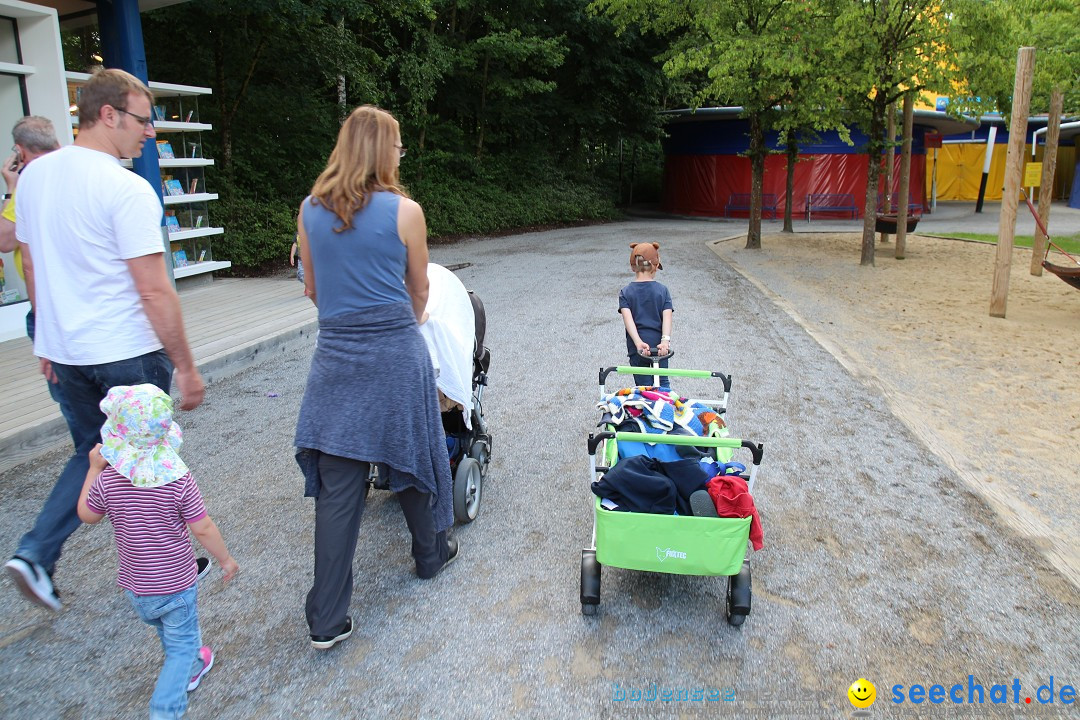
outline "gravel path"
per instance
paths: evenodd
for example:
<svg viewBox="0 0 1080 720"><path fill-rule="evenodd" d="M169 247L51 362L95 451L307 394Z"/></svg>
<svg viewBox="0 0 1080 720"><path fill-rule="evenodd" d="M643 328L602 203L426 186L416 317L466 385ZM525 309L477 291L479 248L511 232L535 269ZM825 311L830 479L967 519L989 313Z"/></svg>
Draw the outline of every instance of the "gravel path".
<svg viewBox="0 0 1080 720"><path fill-rule="evenodd" d="M969 490L892 415L881 397L854 379L802 329L710 251L705 242L730 234L731 226L683 221L637 221L465 242L431 249L436 263L470 263L458 276L486 302L492 367L484 411L494 434L494 453L479 519L458 531L463 556L432 583L413 577L404 521L391 495L373 491L357 551L353 638L329 653L310 650L301 609L310 582L313 512L291 454L291 439L312 348L305 342L210 388L205 405L178 418L185 431L185 457L199 478L207 504L242 568L236 582L224 587L215 573L205 584L200 606L204 638L219 653L216 667L192 698L188 718L525 717L560 718L691 715L708 712L747 718L818 718L850 715L846 687L862 676L877 684L878 700L871 713L899 717L1064 717L1077 707L1035 702L1038 685L1080 685L1080 597L1038 554L1017 540ZM727 626L723 617L724 580L604 570L600 614L583 618L577 598L580 551L592 533L585 436L595 422L596 371L624 359L616 292L629 280L628 243L660 241L665 281L675 298L674 345L679 366L722 370L735 376L729 418L735 434L766 445L756 498L765 527L765 549L753 557L754 611L740 629ZM7 581L0 585L0 718L141 718L161 659L157 641L115 589L111 532L106 525L80 529L68 543L56 577L67 608L56 616L26 604ZM0 475L0 501L5 509L0 545L12 549L37 511L64 459L56 454ZM963 684L965 702L969 675L986 688L986 705L894 705L891 686ZM652 685L668 689L731 689L729 702L632 702L629 694ZM989 703L993 684L1010 685L1007 705ZM1020 681L1019 705L1012 702L1013 678ZM706 391L685 380L677 389Z"/></svg>

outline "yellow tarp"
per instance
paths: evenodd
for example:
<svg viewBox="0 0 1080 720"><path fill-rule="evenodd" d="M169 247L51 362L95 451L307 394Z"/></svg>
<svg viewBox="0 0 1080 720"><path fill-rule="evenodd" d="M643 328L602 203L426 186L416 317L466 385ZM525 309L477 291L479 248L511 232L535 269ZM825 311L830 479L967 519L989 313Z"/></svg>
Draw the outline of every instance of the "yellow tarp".
<svg viewBox="0 0 1080 720"><path fill-rule="evenodd" d="M976 201L982 176L986 146L985 142L977 143L946 144L938 150L937 167L937 200L942 201ZM1059 147L1056 167L1053 197L1057 199L1065 198L1074 178L1076 161L1076 147ZM1007 150L1006 144L995 145L986 188L985 201L1001 201ZM929 150L926 166L926 188L931 187L933 169L932 150ZM1031 162L1031 150L1028 144L1024 152L1024 163ZM1039 147L1037 160L1042 160L1043 148Z"/></svg>

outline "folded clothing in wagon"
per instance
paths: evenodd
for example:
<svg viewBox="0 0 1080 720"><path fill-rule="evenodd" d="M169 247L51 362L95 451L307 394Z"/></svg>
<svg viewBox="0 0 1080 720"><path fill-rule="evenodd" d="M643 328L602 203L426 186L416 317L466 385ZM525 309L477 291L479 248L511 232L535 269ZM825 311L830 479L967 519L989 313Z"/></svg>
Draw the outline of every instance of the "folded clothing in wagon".
<svg viewBox="0 0 1080 720"><path fill-rule="evenodd" d="M617 427L631 420L638 426L638 431L656 434L670 432L680 427L694 435L705 436L715 435L725 427L722 417L707 405L683 398L668 390L638 386L619 390L604 396L596 406L605 414L605 421Z"/></svg>

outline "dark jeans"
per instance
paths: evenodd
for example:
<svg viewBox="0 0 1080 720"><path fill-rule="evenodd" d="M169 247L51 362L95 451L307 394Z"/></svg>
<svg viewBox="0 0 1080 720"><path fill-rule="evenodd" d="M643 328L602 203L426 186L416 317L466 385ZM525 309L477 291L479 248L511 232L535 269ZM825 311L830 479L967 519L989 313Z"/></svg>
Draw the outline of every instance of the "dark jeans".
<svg viewBox="0 0 1080 720"><path fill-rule="evenodd" d="M637 367L651 368L653 359L652 357L645 358L635 353L629 355L630 366ZM634 380L636 385L640 385L651 386L655 384L654 381L659 376L651 375L642 375L634 374ZM659 385L666 387L670 387L670 379L666 376L661 375L659 378ZM659 367L664 368L668 368L668 360L665 359L659 362Z"/></svg>
<svg viewBox="0 0 1080 720"><path fill-rule="evenodd" d="M98 405L112 386L151 383L169 393L173 366L163 349L132 358L98 365L76 366L51 363L59 382L59 389L68 408L65 415L74 444L74 452L61 473L40 512L33 527L20 541L16 554L40 565L51 574L65 541L81 524L77 514L77 502L89 468L88 452L100 439L100 430L106 419Z"/></svg>
<svg viewBox="0 0 1080 720"><path fill-rule="evenodd" d="M70 417L70 409L64 398L63 394L58 383L53 383L46 378L46 383L51 397L59 406L61 413L71 430L72 424ZM26 316L26 329L27 335L32 342L35 337L35 312L31 309ZM75 442L73 434L73 443Z"/></svg>
<svg viewBox="0 0 1080 720"><path fill-rule="evenodd" d="M314 582L306 600L306 614L311 636L335 636L342 630L350 605L353 588L353 564L360 522L365 506L369 463L323 453L319 457L320 492L315 502L315 557ZM422 578L431 578L447 560L448 550L445 531L436 533L430 494L411 489L396 494L412 536L412 554L415 560L417 574Z"/></svg>

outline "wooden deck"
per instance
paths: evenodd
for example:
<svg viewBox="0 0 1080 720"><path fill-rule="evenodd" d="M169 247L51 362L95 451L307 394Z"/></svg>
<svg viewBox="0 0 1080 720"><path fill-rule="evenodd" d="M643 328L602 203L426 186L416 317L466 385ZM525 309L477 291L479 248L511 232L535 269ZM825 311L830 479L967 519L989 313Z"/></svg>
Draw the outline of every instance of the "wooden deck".
<svg viewBox="0 0 1080 720"><path fill-rule="evenodd" d="M249 367L267 351L313 332L317 324L315 308L303 294L302 285L292 278L268 279L219 279L207 285L181 291L180 296L189 342L205 381L210 383ZM5 400L0 406L0 473L70 441L66 424L49 394L28 337L0 343L0 396Z"/></svg>

